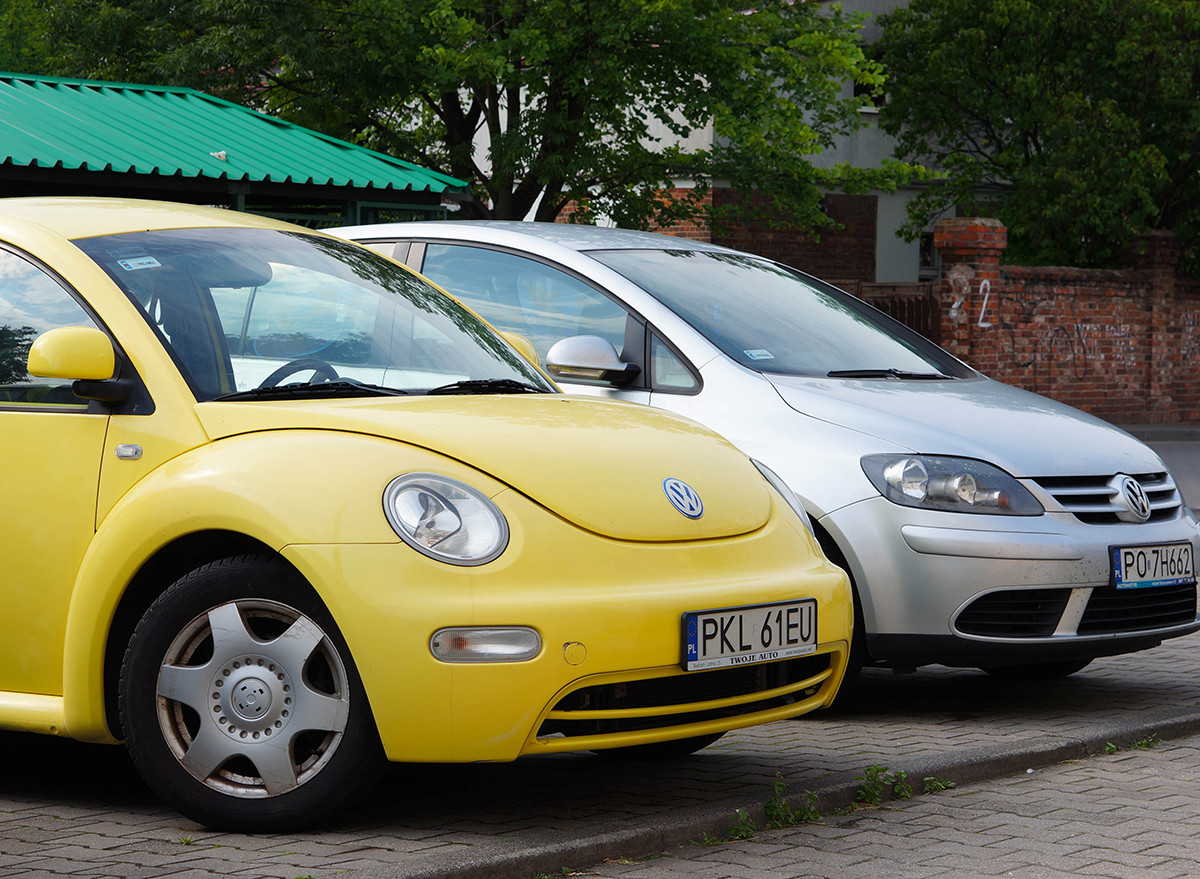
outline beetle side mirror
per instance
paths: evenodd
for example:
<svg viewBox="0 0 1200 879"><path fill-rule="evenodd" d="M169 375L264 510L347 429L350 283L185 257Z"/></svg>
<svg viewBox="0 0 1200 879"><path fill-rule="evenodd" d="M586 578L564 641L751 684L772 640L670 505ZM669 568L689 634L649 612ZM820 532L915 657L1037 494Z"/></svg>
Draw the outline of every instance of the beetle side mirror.
<svg viewBox="0 0 1200 879"><path fill-rule="evenodd" d="M546 358L546 368L553 376L567 379L572 378L598 379L620 384L633 380L640 372L639 366L621 360L612 344L602 337L591 335L579 335L560 340L551 347Z"/></svg>
<svg viewBox="0 0 1200 879"><path fill-rule="evenodd" d="M520 354L534 366L540 370L540 365L536 349L532 342L524 336L516 333L505 331L500 331L500 335Z"/></svg>
<svg viewBox="0 0 1200 879"><path fill-rule="evenodd" d="M59 327L45 332L35 340L28 353L28 373L33 376L68 380L76 379L99 381L111 378L115 370L115 354L110 340L102 331L91 327Z"/></svg>
<svg viewBox="0 0 1200 879"><path fill-rule="evenodd" d="M112 380L116 369L116 355L110 339L99 328L74 326L51 329L38 337L30 348L27 361L27 371L31 376L73 381L72 389L76 396L108 403L122 402L130 396L129 382Z"/></svg>

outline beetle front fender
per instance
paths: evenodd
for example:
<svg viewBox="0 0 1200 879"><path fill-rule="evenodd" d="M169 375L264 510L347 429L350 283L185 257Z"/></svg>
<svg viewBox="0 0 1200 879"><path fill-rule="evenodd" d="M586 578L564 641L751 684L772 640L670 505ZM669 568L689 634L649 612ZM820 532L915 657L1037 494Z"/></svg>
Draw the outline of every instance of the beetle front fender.
<svg viewBox="0 0 1200 879"><path fill-rule="evenodd" d="M103 672L110 627L124 593L140 569L159 552L184 536L213 530L243 534L279 552L289 545L398 543L399 539L388 524L382 509L382 492L392 477L415 470L434 471L468 481L491 496L506 487L465 465L421 448L373 436L325 430L277 430L237 436L197 448L164 464L133 487L104 518L83 559L73 589L66 625L63 662L64 719L69 736L88 741L115 741L105 722ZM310 583L324 601L337 584L314 581Z"/></svg>

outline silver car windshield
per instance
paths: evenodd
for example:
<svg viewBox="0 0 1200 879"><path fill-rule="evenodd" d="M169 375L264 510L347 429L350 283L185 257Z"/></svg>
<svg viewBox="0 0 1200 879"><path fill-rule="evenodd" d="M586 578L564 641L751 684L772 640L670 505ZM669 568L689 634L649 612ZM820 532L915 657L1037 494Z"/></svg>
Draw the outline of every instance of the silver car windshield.
<svg viewBox="0 0 1200 879"><path fill-rule="evenodd" d="M288 388L311 395L355 396L386 392L421 393L431 391L505 392L505 388L552 392L552 386L529 364L475 316L423 280L362 247L326 237L266 229L218 228L155 231L82 239L75 242L124 290L155 330L198 399L255 399L255 392L281 395Z"/></svg>
<svg viewBox="0 0 1200 879"><path fill-rule="evenodd" d="M679 315L732 359L755 370L769 373L852 378L960 378L974 376L974 372L916 333L850 295L768 261L748 255L692 250L589 251L588 256L622 274Z"/></svg>

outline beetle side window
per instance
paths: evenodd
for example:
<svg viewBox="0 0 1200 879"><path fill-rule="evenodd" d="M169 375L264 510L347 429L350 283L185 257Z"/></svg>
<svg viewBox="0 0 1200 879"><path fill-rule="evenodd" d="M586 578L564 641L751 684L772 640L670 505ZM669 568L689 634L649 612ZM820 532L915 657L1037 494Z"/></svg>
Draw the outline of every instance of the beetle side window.
<svg viewBox="0 0 1200 879"><path fill-rule="evenodd" d="M590 286L563 272L538 261L498 251L468 246L429 244L421 272L474 310L498 329L523 336L533 343L543 368L548 350L559 340L576 335L597 335L612 343L619 355L623 354L627 315L623 308Z"/></svg>
<svg viewBox="0 0 1200 879"><path fill-rule="evenodd" d="M86 407L86 401L73 395L70 381L32 377L26 371L29 350L36 338L50 329L68 326L96 326L85 311L59 283L32 262L7 250L0 249L0 407L11 408Z"/></svg>

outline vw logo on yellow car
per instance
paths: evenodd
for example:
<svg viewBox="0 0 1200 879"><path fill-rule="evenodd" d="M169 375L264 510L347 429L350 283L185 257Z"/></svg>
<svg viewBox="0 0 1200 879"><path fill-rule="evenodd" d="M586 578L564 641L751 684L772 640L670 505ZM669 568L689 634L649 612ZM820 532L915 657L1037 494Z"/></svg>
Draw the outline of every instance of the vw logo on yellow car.
<svg viewBox="0 0 1200 879"><path fill-rule="evenodd" d="M703 515L704 509L703 502L699 495L690 485L676 478L668 478L663 481L662 486L667 498L678 511L688 518L697 519Z"/></svg>

